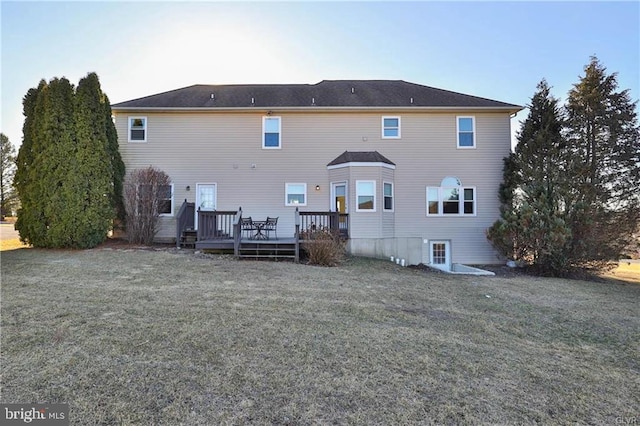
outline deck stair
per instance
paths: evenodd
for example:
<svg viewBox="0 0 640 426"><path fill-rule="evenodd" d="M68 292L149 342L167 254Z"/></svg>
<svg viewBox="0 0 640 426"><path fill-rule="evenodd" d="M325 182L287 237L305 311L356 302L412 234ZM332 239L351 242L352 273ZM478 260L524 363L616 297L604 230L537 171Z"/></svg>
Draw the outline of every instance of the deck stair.
<svg viewBox="0 0 640 426"><path fill-rule="evenodd" d="M186 229L181 232L179 247L186 248L195 248L197 239L197 230L193 229Z"/></svg>
<svg viewBox="0 0 640 426"><path fill-rule="evenodd" d="M281 259L296 259L296 244L294 239L285 239L281 240L242 240L239 247L238 254L238 258L253 259L270 259L274 260Z"/></svg>

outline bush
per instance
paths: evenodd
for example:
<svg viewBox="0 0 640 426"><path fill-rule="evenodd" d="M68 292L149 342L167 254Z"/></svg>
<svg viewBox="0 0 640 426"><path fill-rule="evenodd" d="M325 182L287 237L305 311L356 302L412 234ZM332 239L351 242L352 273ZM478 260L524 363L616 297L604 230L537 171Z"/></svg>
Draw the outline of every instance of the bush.
<svg viewBox="0 0 640 426"><path fill-rule="evenodd" d="M332 233L325 230L318 230L307 232L303 235L305 251L307 252L309 264L324 266L336 266L343 262L346 254L345 245L337 233Z"/></svg>
<svg viewBox="0 0 640 426"><path fill-rule="evenodd" d="M126 227L127 238L130 243L150 245L158 231L157 226L161 209L163 205L163 200L167 200L167 190L170 186L170 178L164 172L151 167L135 170L128 176L124 186L124 202L126 214Z"/></svg>

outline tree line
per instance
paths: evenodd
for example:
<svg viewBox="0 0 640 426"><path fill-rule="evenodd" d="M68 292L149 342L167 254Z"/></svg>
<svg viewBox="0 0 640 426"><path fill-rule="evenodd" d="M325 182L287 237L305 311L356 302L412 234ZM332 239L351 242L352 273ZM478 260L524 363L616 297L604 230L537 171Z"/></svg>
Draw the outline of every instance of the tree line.
<svg viewBox="0 0 640 426"><path fill-rule="evenodd" d="M37 87L29 90L23 100L23 111L25 118L23 126L23 140L16 159L17 167L14 182L20 198L21 205L16 223L21 240L36 247L86 248L95 246L104 241L116 218L124 218L122 192L125 169L118 148L117 133L113 122L109 99L101 89L98 77L95 73L90 73L74 87L66 78L55 78L48 82L42 80Z"/></svg>
<svg viewBox="0 0 640 426"><path fill-rule="evenodd" d="M545 79L539 83L529 106L529 112L518 134L515 150L504 161L503 182L500 188L501 216L486 233L497 250L507 258L521 262L538 274L564 276L580 271L600 270L624 254L638 253L638 234L640 221L640 132L635 109L638 102L632 101L628 90L618 90L617 73L609 74L597 58L593 56L579 80L571 89L563 106L551 93L551 88Z"/></svg>

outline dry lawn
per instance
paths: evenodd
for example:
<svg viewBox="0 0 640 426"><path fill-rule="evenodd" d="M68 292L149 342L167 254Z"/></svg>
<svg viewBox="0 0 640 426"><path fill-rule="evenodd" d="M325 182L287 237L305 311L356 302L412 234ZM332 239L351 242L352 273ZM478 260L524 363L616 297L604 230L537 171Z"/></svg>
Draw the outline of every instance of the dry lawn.
<svg viewBox="0 0 640 426"><path fill-rule="evenodd" d="M2 327L2 402L68 402L72 424L208 425L217 424L351 424L355 425L444 424L614 424L640 418L640 285L613 281L601 283L526 277L485 277L453 276L366 259L351 259L342 267L324 268L287 263L239 261L227 256L199 255L187 250L99 249L83 251L49 251L22 249L2 252L1 323Z"/></svg>
<svg viewBox="0 0 640 426"><path fill-rule="evenodd" d="M635 282L640 284L640 263L634 262L635 263L630 262L620 261L617 267L611 271L604 275L606 277L631 282Z"/></svg>

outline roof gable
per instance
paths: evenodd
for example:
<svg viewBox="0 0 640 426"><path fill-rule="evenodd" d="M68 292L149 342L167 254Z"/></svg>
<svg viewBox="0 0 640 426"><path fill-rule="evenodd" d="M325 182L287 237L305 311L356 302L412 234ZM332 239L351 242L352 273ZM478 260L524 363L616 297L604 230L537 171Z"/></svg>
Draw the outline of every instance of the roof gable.
<svg viewBox="0 0 640 426"><path fill-rule="evenodd" d="M290 107L456 107L479 108L495 108L521 110L520 106L493 100L425 86L400 80L324 80L315 84L261 84L239 85L196 85L119 103L112 105L113 109L156 108L248 108L254 107L265 108Z"/></svg>

